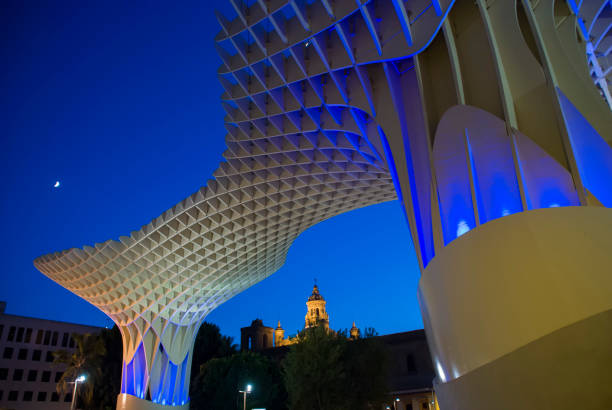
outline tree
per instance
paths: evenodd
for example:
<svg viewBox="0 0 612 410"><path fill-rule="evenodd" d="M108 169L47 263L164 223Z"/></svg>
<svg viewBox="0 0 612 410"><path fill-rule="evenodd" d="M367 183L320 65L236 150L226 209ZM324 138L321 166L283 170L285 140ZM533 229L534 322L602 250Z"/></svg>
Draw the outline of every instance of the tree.
<svg viewBox="0 0 612 410"><path fill-rule="evenodd" d="M76 343L76 350L72 352L61 350L54 352L54 363L63 364L67 366L56 387L58 393L72 392L70 384L79 376L84 375L88 381L80 385L79 392L79 397L88 409L93 405L93 398L94 382L99 376L101 372L101 366L100 358L107 352L103 341L98 335L92 334L75 334L71 335Z"/></svg>
<svg viewBox="0 0 612 410"><path fill-rule="evenodd" d="M279 367L275 362L260 354L244 350L229 357L212 359L202 366L201 370L192 387L191 410L223 410L242 409L242 396L237 390L244 390L247 384L253 385L253 392L247 395L248 408L260 407L270 410L281 410L285 409L286 396Z"/></svg>
<svg viewBox="0 0 612 410"><path fill-rule="evenodd" d="M192 365L191 379L192 381L198 376L201 366L210 360L214 358L228 357L236 353L237 349L233 342L233 338L227 336L221 335L219 327L213 323L204 322L199 329L194 343Z"/></svg>
<svg viewBox="0 0 612 410"><path fill-rule="evenodd" d="M374 338L349 341L344 332L329 332L319 326L301 333L296 344L292 345L283 365L283 375L289 399L289 407L293 410L356 410L374 408L382 404L388 390L386 384L386 352L383 345Z"/></svg>
<svg viewBox="0 0 612 410"><path fill-rule="evenodd" d="M105 347L105 353L99 358L102 364L99 375L92 380L93 386L93 395L92 404L89 410L115 410L116 407L117 397L120 392L123 357L123 345L121 333L116 325L111 329L103 329L98 335Z"/></svg>
<svg viewBox="0 0 612 410"><path fill-rule="evenodd" d="M388 360L386 347L381 341L372 335L377 335L373 328L366 328L366 338L348 342L345 346L344 362L346 374L350 376L347 380L346 393L350 398L348 409L368 409L368 405L375 409L380 408L387 399L389 390L388 385Z"/></svg>

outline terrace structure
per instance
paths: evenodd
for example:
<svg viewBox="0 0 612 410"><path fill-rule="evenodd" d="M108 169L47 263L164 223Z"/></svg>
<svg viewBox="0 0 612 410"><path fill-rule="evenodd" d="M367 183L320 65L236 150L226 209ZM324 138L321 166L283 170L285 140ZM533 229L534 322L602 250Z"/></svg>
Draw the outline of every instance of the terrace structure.
<svg viewBox="0 0 612 410"><path fill-rule="evenodd" d="M124 364L119 409L187 408L191 350L198 326L215 307L279 269L293 240L308 227L342 212L398 198L408 221L422 274L418 295L437 378L436 390L441 409L540 409L542 399L552 408L568 408L579 401L589 408L608 408L612 399L606 376L611 361L609 331L612 315L611 239L612 225L612 121L608 104L593 83L587 63L587 42L576 14L596 0L583 0L580 8L570 0L248 0L230 0L236 13L232 18L218 16L222 29L216 39L222 64L219 70L227 127L225 159L205 186L130 236L38 257L34 263L43 274L102 309L121 329L124 342Z"/></svg>

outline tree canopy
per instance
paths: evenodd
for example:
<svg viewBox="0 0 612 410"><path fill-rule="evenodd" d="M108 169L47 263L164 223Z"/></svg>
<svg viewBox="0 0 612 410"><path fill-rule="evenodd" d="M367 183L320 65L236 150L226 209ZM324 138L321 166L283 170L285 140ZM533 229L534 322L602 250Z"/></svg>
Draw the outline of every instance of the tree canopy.
<svg viewBox="0 0 612 410"><path fill-rule="evenodd" d="M191 378L192 382L198 376L201 366L211 359L232 356L237 350L236 345L233 344L233 338L227 336L221 335L219 327L216 325L205 321L199 328L194 344L192 363L192 369Z"/></svg>
<svg viewBox="0 0 612 410"><path fill-rule="evenodd" d="M56 387L58 392L61 393L71 392L72 388L71 384L80 376L85 376L88 382L80 384L77 394L88 409L93 403L94 381L100 377L101 371L101 364L100 359L106 352L106 348L104 342L98 335L92 334L75 334L71 335L76 344L76 349L72 352L64 350L60 350L53 353L54 359L54 363L67 365Z"/></svg>
<svg viewBox="0 0 612 410"><path fill-rule="evenodd" d="M201 366L201 370L192 387L191 410L223 410L242 409L243 403L243 397L238 390L244 390L249 383L253 386L253 390L247 397L247 408L261 407L270 410L279 410L286 409L286 394L284 390L279 367L275 362L260 354L244 350L229 357L213 359Z"/></svg>
<svg viewBox="0 0 612 410"><path fill-rule="evenodd" d="M344 332L332 333L318 326L301 333L296 344L292 345L283 363L283 374L289 400L289 407L293 410L355 410L375 408L383 403L387 392L386 350L378 340L371 338L354 341L349 341Z"/></svg>

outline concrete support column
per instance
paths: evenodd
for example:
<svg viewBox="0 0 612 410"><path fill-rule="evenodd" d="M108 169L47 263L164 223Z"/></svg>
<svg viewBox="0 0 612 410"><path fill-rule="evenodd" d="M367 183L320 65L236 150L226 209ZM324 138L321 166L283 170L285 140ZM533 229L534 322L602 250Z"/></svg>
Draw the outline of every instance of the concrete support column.
<svg viewBox="0 0 612 410"><path fill-rule="evenodd" d="M589 409L612 409L612 391L609 387L609 370L612 366L612 237L612 210L599 207L563 207L522 212L491 221L472 230L449 244L430 263L420 280L419 299L429 343L439 380L436 390L441 410L575 408L576 402Z"/></svg>

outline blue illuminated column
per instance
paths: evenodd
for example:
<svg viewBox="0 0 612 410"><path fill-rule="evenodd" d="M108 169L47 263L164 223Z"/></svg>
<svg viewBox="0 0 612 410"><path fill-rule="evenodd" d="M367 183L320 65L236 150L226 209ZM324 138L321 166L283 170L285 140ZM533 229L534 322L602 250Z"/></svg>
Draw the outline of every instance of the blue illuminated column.
<svg viewBox="0 0 612 410"><path fill-rule="evenodd" d="M192 351L194 339L199 325L180 326L166 320L155 320L152 326L140 319L128 326L119 326L123 337L124 347L121 392L118 398L117 409L155 409L170 406L177 408L188 408L189 398L189 384L191 369Z"/></svg>

